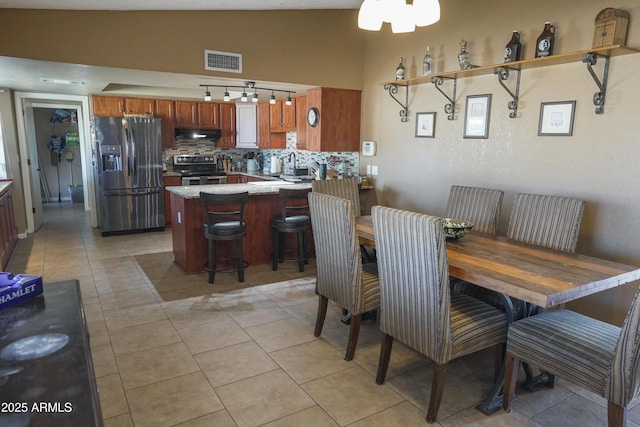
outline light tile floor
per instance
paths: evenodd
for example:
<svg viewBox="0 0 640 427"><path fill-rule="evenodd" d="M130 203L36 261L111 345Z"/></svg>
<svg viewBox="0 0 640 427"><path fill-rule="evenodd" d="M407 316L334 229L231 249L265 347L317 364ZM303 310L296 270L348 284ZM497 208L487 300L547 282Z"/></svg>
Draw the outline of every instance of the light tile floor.
<svg viewBox="0 0 640 427"><path fill-rule="evenodd" d="M354 361L342 360L349 330L340 321L341 309L331 305L321 338L312 337L318 298L314 293L315 266L312 260L303 274L298 272L295 264L285 264L275 273L267 266L251 266L242 285L233 274L219 274L214 285L208 284L206 274L183 275L173 263L171 231L102 237L98 230L91 229L89 216L78 203L45 204L44 224L39 231L20 242L7 270L12 272L42 275L46 283L75 278L79 280L91 339L91 346L105 426L175 426L308 427L339 426L424 426L432 372L430 361L401 345L395 344L385 386L377 386L374 381L379 349L379 333L375 321L364 321ZM555 388L534 393L519 392L514 413L499 412L487 417L474 408L491 387L492 353L486 352L451 362L444 395L436 426L606 426L606 401L559 379ZM640 426L640 410L636 407L629 412L629 426Z"/></svg>

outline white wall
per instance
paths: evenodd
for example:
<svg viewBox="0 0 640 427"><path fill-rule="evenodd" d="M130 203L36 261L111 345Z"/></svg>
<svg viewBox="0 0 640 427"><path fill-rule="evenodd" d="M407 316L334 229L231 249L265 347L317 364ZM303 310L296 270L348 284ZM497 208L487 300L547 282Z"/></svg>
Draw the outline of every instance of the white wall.
<svg viewBox="0 0 640 427"><path fill-rule="evenodd" d="M456 120L448 121L443 110L446 100L430 83L409 88L409 121L401 124L398 106L382 88L381 82L393 80L399 56L405 56L409 78L417 75L427 44L431 45L437 72L456 70L459 38L467 39L472 64L485 65L502 63L504 49L514 28L521 30L525 58L533 58L536 39L548 19L557 27L556 53L590 49L592 41L594 18L603 7L615 7L631 12L628 46L640 47L640 5L634 0L621 0L605 6L599 0L581 0L521 2L494 0L490 2L441 1L442 17L441 22L409 34L392 34L389 28L368 35L366 40L362 139L378 141L378 152L374 158L362 157L360 173L365 173L367 164L378 165L380 174L375 181L380 204L440 215L444 214L449 187L456 184L505 189L499 234L505 234L514 194L520 192L566 195L585 199L587 203L577 251L640 266L640 180L637 163L640 156L638 108L640 53L611 59L605 113L595 115L592 97L597 87L581 62L522 71L521 77L520 108L517 119L508 118L508 96L493 74L457 80ZM579 300L571 306L596 317L618 324L622 322L638 283ZM573 137L537 136L540 102L577 100ZM489 139L463 139L465 97L478 94L492 94ZM415 113L436 111L435 139L415 138Z"/></svg>

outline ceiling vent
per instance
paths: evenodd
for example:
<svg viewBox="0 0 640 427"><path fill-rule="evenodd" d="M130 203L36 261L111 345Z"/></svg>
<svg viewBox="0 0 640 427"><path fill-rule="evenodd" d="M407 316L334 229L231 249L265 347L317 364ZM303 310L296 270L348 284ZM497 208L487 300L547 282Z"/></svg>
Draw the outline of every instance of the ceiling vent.
<svg viewBox="0 0 640 427"><path fill-rule="evenodd" d="M205 70L241 73L242 71L242 54L209 50L205 50Z"/></svg>

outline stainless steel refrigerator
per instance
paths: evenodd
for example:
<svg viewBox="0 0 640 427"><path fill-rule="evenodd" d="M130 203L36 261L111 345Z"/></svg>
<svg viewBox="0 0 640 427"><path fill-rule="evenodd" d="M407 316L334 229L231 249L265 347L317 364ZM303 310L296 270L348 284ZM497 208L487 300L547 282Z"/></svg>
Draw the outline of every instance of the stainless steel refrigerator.
<svg viewBox="0 0 640 427"><path fill-rule="evenodd" d="M95 117L95 128L97 155L96 168L99 206L98 213L99 225L103 236L117 232L128 232L157 229L164 230L165 225L161 135L160 119L137 117Z"/></svg>

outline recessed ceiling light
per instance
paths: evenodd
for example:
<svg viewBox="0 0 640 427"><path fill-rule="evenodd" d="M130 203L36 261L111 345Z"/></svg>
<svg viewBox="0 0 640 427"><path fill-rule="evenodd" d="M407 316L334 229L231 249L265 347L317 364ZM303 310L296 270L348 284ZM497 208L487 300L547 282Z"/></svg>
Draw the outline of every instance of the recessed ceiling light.
<svg viewBox="0 0 640 427"><path fill-rule="evenodd" d="M42 78L40 78L41 81L47 83L59 84L74 85L84 85L84 81L75 81L58 79Z"/></svg>

